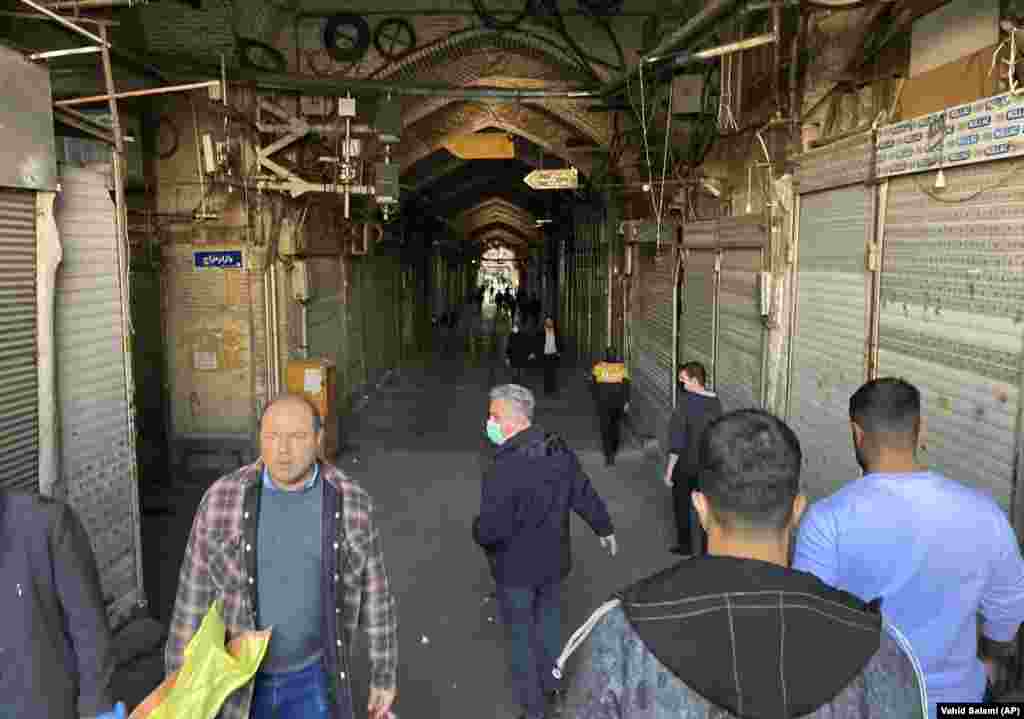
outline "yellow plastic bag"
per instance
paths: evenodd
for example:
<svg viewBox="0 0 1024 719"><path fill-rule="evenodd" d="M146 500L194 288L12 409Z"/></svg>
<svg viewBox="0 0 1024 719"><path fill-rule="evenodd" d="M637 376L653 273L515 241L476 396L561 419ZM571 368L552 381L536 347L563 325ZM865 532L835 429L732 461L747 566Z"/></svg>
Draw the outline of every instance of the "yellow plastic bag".
<svg viewBox="0 0 1024 719"><path fill-rule="evenodd" d="M225 648L224 642L226 630L221 614L221 601L217 600L210 607L199 628L184 650L184 663L176 673L170 676L132 712L130 719L214 719L229 695L249 682L257 671L267 651L271 634L270 630L246 632L232 639Z"/></svg>

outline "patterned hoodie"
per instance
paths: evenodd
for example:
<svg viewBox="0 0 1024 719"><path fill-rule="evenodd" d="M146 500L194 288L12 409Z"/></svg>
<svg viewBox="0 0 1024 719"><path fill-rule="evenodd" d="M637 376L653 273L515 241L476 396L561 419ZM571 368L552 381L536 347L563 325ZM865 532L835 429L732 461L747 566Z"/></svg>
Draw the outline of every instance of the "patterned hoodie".
<svg viewBox="0 0 1024 719"><path fill-rule="evenodd" d="M558 673L576 648L581 652L567 687L566 719L784 719L807 716L817 719L884 719L928 716L923 677L904 637L881 617L878 601L867 605L851 595L823 584L812 575L764 562L720 556L708 556L683 561L632 586L600 608L572 638L558 663Z"/></svg>

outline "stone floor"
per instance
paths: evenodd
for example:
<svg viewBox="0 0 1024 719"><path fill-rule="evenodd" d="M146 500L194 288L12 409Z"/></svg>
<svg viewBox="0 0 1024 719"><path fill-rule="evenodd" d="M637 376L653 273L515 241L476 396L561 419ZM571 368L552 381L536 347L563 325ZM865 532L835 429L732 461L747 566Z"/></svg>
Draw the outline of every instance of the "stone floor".
<svg viewBox="0 0 1024 719"><path fill-rule="evenodd" d="M462 352L438 353L387 375L386 382L365 396L350 423L338 465L359 480L375 499L386 560L398 606L400 643L399 690L394 712L405 719L502 719L518 716L518 709L507 687L503 648L495 605L487 596L493 587L483 556L470 537L470 524L479 506L481 465L487 448L483 433L489 386L509 380L495 350L471 357ZM611 559L583 521L573 522L575 568L563 591L563 641L611 592L670 564L671 503L669 493L657 479L658 457L628 432L616 466L604 467L592 402L584 381L586 368L562 368L560 393L554 398L539 397L535 422L566 437L577 452L597 491L605 500L616 524L620 553ZM162 679L162 633L172 609L178 571L193 513L206 487L219 473L213 469L192 471L170 479L157 495L149 496L143 526L146 589L154 621L136 625L121 637L125 660L118 671L114 690L132 707ZM356 705L365 707L367 690L364 646L354 650ZM540 392L540 372L530 372L525 383Z"/></svg>

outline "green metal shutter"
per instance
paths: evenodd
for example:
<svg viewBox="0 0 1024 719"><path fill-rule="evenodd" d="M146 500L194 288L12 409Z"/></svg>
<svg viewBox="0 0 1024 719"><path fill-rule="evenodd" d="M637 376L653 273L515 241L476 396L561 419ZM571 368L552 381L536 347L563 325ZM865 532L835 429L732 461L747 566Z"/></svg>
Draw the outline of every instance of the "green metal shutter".
<svg viewBox="0 0 1024 719"><path fill-rule="evenodd" d="M695 361L702 362L707 372L707 389L717 389L715 359L716 318L715 313L717 274L717 252L709 249L693 249L688 251L684 267L683 306L681 325L682 340L679 360L679 364Z"/></svg>
<svg viewBox="0 0 1024 719"><path fill-rule="evenodd" d="M789 422L800 439L804 458L803 486L811 499L822 497L861 475L851 447L847 400L866 379L866 320L867 314L865 252L871 235L872 193L861 185L800 196L796 320L791 357Z"/></svg>
<svg viewBox="0 0 1024 719"><path fill-rule="evenodd" d="M0 454L4 458L0 474L0 488L39 491L38 463L39 457L37 332L35 192L0 189Z"/></svg>
<svg viewBox="0 0 1024 719"><path fill-rule="evenodd" d="M718 309L718 346L715 387L725 411L761 406L761 389L763 354L763 325L760 314L758 274L762 267L762 250L730 249L724 252L721 263Z"/></svg>
<svg viewBox="0 0 1024 719"><path fill-rule="evenodd" d="M631 346L631 374L638 413L647 423L650 434L660 437L666 430L673 406L673 314L675 310L673 290L677 255L672 242L663 242L660 253L655 255L656 227L652 224L644 224L640 230L640 256L637 281L637 300L632 309Z"/></svg>
<svg viewBox="0 0 1024 719"><path fill-rule="evenodd" d="M715 387L726 411L762 406L762 374L764 343L764 325L760 314L759 273L763 268L763 250L766 240L762 216L719 219L719 238L725 249L722 255L718 300L718 339L716 377Z"/></svg>
<svg viewBox="0 0 1024 719"><path fill-rule="evenodd" d="M921 190L922 178L913 176L894 179L889 184L881 291L879 353L879 376L902 376L921 390L926 430L924 447L918 458L945 475L990 493L1007 510L1014 481L1014 462L1018 412L1024 294L1021 272L1024 260L1024 180L1007 160L946 170L948 202L935 201Z"/></svg>

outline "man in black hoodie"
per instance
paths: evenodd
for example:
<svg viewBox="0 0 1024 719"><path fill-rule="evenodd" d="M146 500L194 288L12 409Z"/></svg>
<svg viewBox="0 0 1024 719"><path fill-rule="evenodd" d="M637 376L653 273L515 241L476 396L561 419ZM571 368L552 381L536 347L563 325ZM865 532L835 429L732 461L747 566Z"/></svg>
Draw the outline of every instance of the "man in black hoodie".
<svg viewBox="0 0 1024 719"><path fill-rule="evenodd" d="M808 716L814 719L920 719L928 715L923 676L905 638L882 617L878 600L868 604L787 565L792 534L807 503L798 486L802 454L795 434L781 420L754 408L726 414L709 426L702 441L699 488L692 500L709 539L709 555L685 560L630 587L601 607L575 635L558 661L558 675L570 654L579 646L581 656L568 688L566 716L576 719L666 719L680 717L779 719Z"/></svg>
<svg viewBox="0 0 1024 719"><path fill-rule="evenodd" d="M605 504L593 489L576 456L561 438L532 424L534 397L528 389L519 385L501 385L491 391L486 433L497 448L493 463L483 479L480 516L473 523L473 538L488 554L497 588L497 599L507 639L511 679L526 719L544 719L549 704L556 700L559 686L552 673L560 641L560 583L571 571L570 513L575 510L589 525L613 557L618 550L613 526Z"/></svg>

